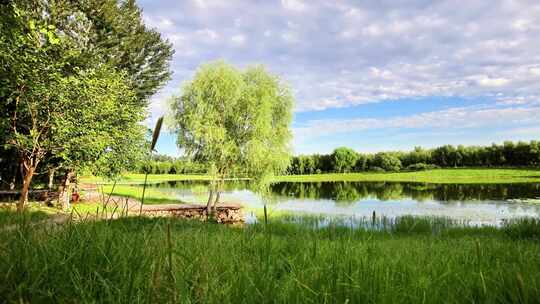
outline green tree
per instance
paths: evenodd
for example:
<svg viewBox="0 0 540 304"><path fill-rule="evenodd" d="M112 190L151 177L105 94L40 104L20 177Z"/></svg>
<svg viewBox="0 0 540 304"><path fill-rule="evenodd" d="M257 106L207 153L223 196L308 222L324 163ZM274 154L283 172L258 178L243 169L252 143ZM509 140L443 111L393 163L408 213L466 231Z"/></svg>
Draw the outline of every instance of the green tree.
<svg viewBox="0 0 540 304"><path fill-rule="evenodd" d="M193 80L186 84L181 96L173 97L172 102L173 124L178 133L177 143L191 159L208 163L209 173L213 176L207 204L207 212L211 212L212 207L218 203L226 176L236 174L250 175L260 186L259 191L267 190L268 177L273 174L282 172L289 166L292 112L293 100L290 90L277 77L270 74L262 67L249 67L244 72L223 62L215 62L201 66L197 72Z"/></svg>
<svg viewBox="0 0 540 304"><path fill-rule="evenodd" d="M0 40L0 73L2 81L0 89L0 94L4 118L2 123L4 145L6 150L17 154L23 178L21 198L17 209L22 210L26 201L30 184L37 167L50 149L50 139L48 135L53 127L50 117L58 114L52 108L58 101L56 96L51 96L50 88L56 88L62 84L62 66L65 62L58 62L54 59L58 58L57 53L61 52L61 47L53 26L44 22L37 22L32 18L30 13L20 9L12 2L0 5L0 30L2 34Z"/></svg>
<svg viewBox="0 0 540 304"><path fill-rule="evenodd" d="M36 1L30 4L23 1L11 1L1 5L0 29L2 33L0 40L0 73L2 81L0 85L0 101L8 122L1 125L3 138L6 147L17 154L23 173L21 198L18 205L19 211L24 208L32 179L39 165L48 157L65 166L72 175L75 168L97 166L107 167L112 172L121 166L132 154L134 147L142 145L142 130L138 123L143 119L142 108L131 88L125 74L105 64L96 63L93 67L74 67L82 53L79 41L85 37L85 31L78 32L78 24L68 29L64 23L62 28L53 23L52 13L63 7L55 1ZM69 174L65 183L69 184Z"/></svg>
<svg viewBox="0 0 540 304"><path fill-rule="evenodd" d="M386 171L398 171L400 170L402 166L401 162L398 157L390 153L386 153L382 152L381 153L377 153L374 157L374 158L373 162L375 166L381 168Z"/></svg>
<svg viewBox="0 0 540 304"><path fill-rule="evenodd" d="M138 100L122 73L118 73L114 69L103 66L102 68L85 70L64 79L61 86L58 106L60 115L51 118L54 128L50 133L51 147L49 155L56 157L66 172L60 190L63 195L62 201L64 209L69 208L70 181L78 169L85 169L97 175L112 178L118 176L123 169L131 167L143 156L145 147L145 129L140 123L144 117L144 109L139 105Z"/></svg>
<svg viewBox="0 0 540 304"><path fill-rule="evenodd" d="M334 170L337 172L349 172L355 165L358 158L358 154L353 150L349 148L345 147L339 147L334 150L331 157L332 157Z"/></svg>
<svg viewBox="0 0 540 304"><path fill-rule="evenodd" d="M171 73L169 66L174 50L170 42L164 40L159 32L144 25L140 8L136 5L135 0L68 0L71 4L68 13L74 14L89 24L86 46L84 50L87 61L84 65L94 65L94 58L98 58L122 71L126 72L132 88L139 101L144 105L148 99L152 95L170 79Z"/></svg>

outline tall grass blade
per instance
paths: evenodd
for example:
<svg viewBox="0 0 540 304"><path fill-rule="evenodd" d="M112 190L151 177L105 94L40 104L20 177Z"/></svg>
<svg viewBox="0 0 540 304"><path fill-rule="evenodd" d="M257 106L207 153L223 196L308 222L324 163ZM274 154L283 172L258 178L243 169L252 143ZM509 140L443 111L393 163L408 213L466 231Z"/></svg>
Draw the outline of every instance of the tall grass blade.
<svg viewBox="0 0 540 304"><path fill-rule="evenodd" d="M162 128L163 118L164 120L163 116L157 120L153 133L151 146L150 150L153 151L154 149L160 134L161 126Z"/></svg>
<svg viewBox="0 0 540 304"><path fill-rule="evenodd" d="M140 206L139 215L142 215L142 211L144 203L145 193L147 183L148 173L146 173L145 176L145 180L144 180L142 196Z"/></svg>
<svg viewBox="0 0 540 304"><path fill-rule="evenodd" d="M163 121L163 116L157 120L156 125L153 132L151 145L150 148L150 155L154 150L155 146L159 137ZM145 180L143 186L143 190L140 207L139 214L140 215L142 214L142 210L144 203L145 192L147 184L148 172L146 172L145 175Z"/></svg>
<svg viewBox="0 0 540 304"><path fill-rule="evenodd" d="M265 203L264 208L264 220L266 226L268 223L267 207Z"/></svg>

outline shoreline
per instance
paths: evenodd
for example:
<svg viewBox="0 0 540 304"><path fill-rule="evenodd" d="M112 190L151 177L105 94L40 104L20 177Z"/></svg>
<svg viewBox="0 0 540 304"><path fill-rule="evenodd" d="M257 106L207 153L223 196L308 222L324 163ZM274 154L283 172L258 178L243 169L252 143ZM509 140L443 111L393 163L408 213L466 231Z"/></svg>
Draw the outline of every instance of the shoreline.
<svg viewBox="0 0 540 304"><path fill-rule="evenodd" d="M368 172L346 173L326 173L306 175L283 175L274 177L272 182L376 182L412 182L438 184L501 184L524 183L540 183L540 168L479 168L453 168L451 169L439 169L409 172L386 172L382 173ZM168 174L148 174L148 184L152 184L173 181L206 181L210 180L210 176L204 175ZM141 184L144 180L144 174L133 173L129 173L124 175L117 181L117 185L122 184ZM112 181L107 181L98 177L88 176L83 176L80 180L81 183L90 184L104 184L109 185L113 183ZM250 180L246 178L230 178L226 180L233 181Z"/></svg>

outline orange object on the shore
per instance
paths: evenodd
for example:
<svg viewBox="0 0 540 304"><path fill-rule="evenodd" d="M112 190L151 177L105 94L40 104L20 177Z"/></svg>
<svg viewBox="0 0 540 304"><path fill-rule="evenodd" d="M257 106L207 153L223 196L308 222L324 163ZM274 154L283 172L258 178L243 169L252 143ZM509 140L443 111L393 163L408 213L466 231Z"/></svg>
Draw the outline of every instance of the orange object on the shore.
<svg viewBox="0 0 540 304"><path fill-rule="evenodd" d="M80 196L78 192L74 191L71 196L71 201L74 203L79 202L80 198Z"/></svg>

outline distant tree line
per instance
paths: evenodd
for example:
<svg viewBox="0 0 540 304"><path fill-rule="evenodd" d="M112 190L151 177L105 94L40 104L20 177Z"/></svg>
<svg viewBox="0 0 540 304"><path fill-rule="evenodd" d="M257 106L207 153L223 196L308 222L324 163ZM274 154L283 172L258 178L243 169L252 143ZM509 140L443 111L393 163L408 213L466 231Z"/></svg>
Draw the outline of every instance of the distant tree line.
<svg viewBox="0 0 540 304"><path fill-rule="evenodd" d="M368 171L377 172L418 171L439 168L484 167L534 167L540 165L540 141L534 141L527 142L516 142L506 141L502 145L496 144L485 146L444 145L433 149L418 147L408 152L396 151L373 153L359 153L350 148L342 147L336 149L330 154L323 154L301 155L292 157L286 174L309 174L332 173L364 172ZM154 174L204 174L207 170L207 164L200 162L194 162L183 157L179 158L159 154L153 155L150 161L137 166L136 171L140 173L148 172Z"/></svg>
<svg viewBox="0 0 540 304"><path fill-rule="evenodd" d="M207 165L197 162L196 162L182 158L178 158L166 155L156 154L151 157L149 161L139 163L135 170L138 173L163 174L201 174L206 173L207 169Z"/></svg>
<svg viewBox="0 0 540 304"><path fill-rule="evenodd" d="M359 153L350 148L342 147L336 149L330 154L322 154L302 155L293 157L287 174L301 174L338 173L373 171L387 172L407 170L414 171L438 168L479 167L532 167L540 165L540 142L534 140L529 142L516 142L506 141L502 145L494 144L490 146L462 146L445 145L432 149L425 149L417 146L413 151L405 152L396 151L375 153L376 154Z"/></svg>

